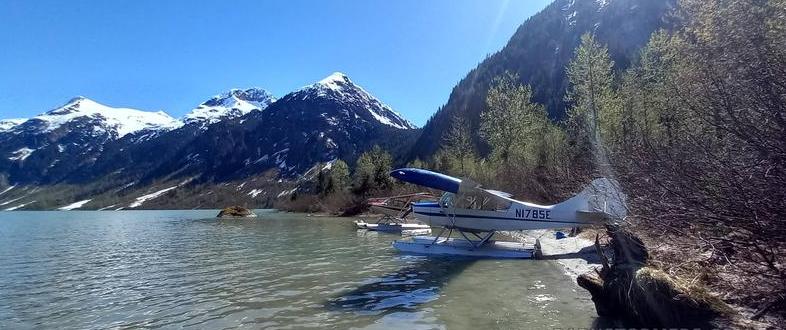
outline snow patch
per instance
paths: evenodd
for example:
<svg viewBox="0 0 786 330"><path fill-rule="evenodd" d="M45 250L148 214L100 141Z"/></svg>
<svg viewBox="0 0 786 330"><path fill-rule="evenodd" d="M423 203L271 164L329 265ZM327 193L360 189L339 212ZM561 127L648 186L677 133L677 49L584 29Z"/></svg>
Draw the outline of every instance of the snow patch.
<svg viewBox="0 0 786 330"><path fill-rule="evenodd" d="M566 16L566 20L569 26L574 26L576 23L575 17L577 13L578 12L574 11L573 12L569 14Z"/></svg>
<svg viewBox="0 0 786 330"><path fill-rule="evenodd" d="M14 186L11 186L5 189L1 192L0 191L0 195L2 195L11 190L15 188L16 186L17 185L12 185Z"/></svg>
<svg viewBox="0 0 786 330"><path fill-rule="evenodd" d="M36 202L35 200L30 202L21 204L16 206L4 209L4 211L13 211L19 209Z"/></svg>
<svg viewBox="0 0 786 330"><path fill-rule="evenodd" d="M257 197L259 194L263 192L263 190L261 189L253 189L247 194L253 198Z"/></svg>
<svg viewBox="0 0 786 330"><path fill-rule="evenodd" d="M14 161L22 161L24 160L32 154L36 149L32 149L25 147L22 148L13 152L12 153L13 156L8 158L9 160Z"/></svg>
<svg viewBox="0 0 786 330"><path fill-rule="evenodd" d="M7 205L21 199L27 195L20 197L6 201L2 203L0 203L0 207L1 206Z"/></svg>
<svg viewBox="0 0 786 330"><path fill-rule="evenodd" d="M82 207L86 204L91 201L91 199L87 199L87 200L78 201L68 205L58 208L58 210L71 210L78 209Z"/></svg>
<svg viewBox="0 0 786 330"><path fill-rule="evenodd" d="M281 192L277 195L277 198L280 198L289 195L293 194L294 192L298 190L298 187L296 187L290 190L286 190Z"/></svg>
<svg viewBox="0 0 786 330"><path fill-rule="evenodd" d="M169 187L155 192L150 194L144 195L136 198L136 200L127 207L131 208L135 208L140 206L147 201L154 199L159 197L167 192L177 188L179 186L175 186Z"/></svg>
<svg viewBox="0 0 786 330"><path fill-rule="evenodd" d="M7 131L12 129L16 126L23 123L23 122L27 121L27 119L23 119L19 118L20 119L4 119L0 120L0 132L2 132Z"/></svg>

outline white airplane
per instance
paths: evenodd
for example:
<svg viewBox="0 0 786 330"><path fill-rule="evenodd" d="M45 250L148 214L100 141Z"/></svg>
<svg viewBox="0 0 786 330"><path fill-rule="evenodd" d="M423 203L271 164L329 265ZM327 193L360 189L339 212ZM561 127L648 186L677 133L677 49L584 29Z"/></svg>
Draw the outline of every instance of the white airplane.
<svg viewBox="0 0 786 330"><path fill-rule="evenodd" d="M612 219L622 219L626 216L625 195L621 193L616 182L606 178L595 179L580 193L564 202L552 205L541 205L512 199L510 194L498 191L484 189L478 184L468 180L463 180L427 170L412 168L405 168L392 171L391 176L402 181L444 191L443 197L437 202L412 203L412 212L418 220L435 227L443 227L442 231L435 237L419 236L412 239L393 242L395 247L404 252L423 254L440 254L485 257L520 258L531 258L536 248L526 248L520 243L492 241L492 237L496 231L514 231L578 227L600 224ZM464 240L449 237L455 229ZM441 237L445 230L448 230L447 236Z"/></svg>

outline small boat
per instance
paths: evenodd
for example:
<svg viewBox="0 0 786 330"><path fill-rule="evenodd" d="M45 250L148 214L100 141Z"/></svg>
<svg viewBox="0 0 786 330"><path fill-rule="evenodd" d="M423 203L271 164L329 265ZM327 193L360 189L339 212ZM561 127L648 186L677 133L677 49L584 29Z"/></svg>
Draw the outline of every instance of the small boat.
<svg viewBox="0 0 786 330"><path fill-rule="evenodd" d="M370 223L360 220L354 222L358 229L364 229L372 231L376 231L394 233L401 233L405 231L412 233L413 230L418 230L418 233L430 233L430 226L424 224L408 223L403 219L396 219L388 216L384 216L377 223Z"/></svg>
<svg viewBox="0 0 786 330"><path fill-rule="evenodd" d="M383 215L377 222L373 223L366 222L362 220L355 221L355 224L358 229L364 229L372 231L376 231L394 233L400 233L408 235L429 234L431 230L429 225L418 223L410 223L405 219L412 212L411 205L416 202L429 201L434 200L434 196L428 193L417 193L411 194L377 198L372 198L367 201L371 210Z"/></svg>
<svg viewBox="0 0 786 330"><path fill-rule="evenodd" d="M369 224L362 220L358 220L354 221L355 226L359 229L367 229L367 225Z"/></svg>
<svg viewBox="0 0 786 330"><path fill-rule="evenodd" d="M429 193L421 192L422 193L409 194L386 197L372 198L368 199L367 203L372 211L376 213L395 218L406 218L411 211L411 205L416 202L431 201L435 201L436 197Z"/></svg>

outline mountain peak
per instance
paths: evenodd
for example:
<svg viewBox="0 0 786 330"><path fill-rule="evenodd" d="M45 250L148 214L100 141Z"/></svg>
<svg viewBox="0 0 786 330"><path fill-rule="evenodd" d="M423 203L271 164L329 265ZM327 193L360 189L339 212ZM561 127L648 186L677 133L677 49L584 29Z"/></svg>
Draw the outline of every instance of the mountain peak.
<svg viewBox="0 0 786 330"><path fill-rule="evenodd" d="M348 84L352 84L352 83L348 76L341 72L335 72L316 83L320 85L331 86L335 86L337 87Z"/></svg>
<svg viewBox="0 0 786 330"><path fill-rule="evenodd" d="M44 131L51 131L69 122L82 118L100 119L108 129L114 130L117 138L145 129L170 129L178 127L183 124L161 111L153 112L127 108L115 108L102 104L83 96L78 96L71 99L64 105L32 118L45 123Z"/></svg>
<svg viewBox="0 0 786 330"><path fill-rule="evenodd" d="M70 99L64 106L68 106L69 105L78 103L85 100L89 100L89 99L83 96L79 95L80 96L76 96ZM90 101L92 101L91 99Z"/></svg>
<svg viewBox="0 0 786 330"><path fill-rule="evenodd" d="M328 100L332 103L336 104L338 108L344 111L355 109L355 116L400 129L412 129L416 127L387 105L383 103L360 86L352 82L346 74L339 72L335 72L312 85L306 86L297 91L287 95L286 99L296 99L302 101L307 101L313 99Z"/></svg>
<svg viewBox="0 0 786 330"><path fill-rule="evenodd" d="M231 89L224 93L217 95L201 104L184 117L184 122L188 124L197 123L204 127L222 120L239 117L255 110L263 110L276 100L272 94L261 88L253 87L246 89Z"/></svg>

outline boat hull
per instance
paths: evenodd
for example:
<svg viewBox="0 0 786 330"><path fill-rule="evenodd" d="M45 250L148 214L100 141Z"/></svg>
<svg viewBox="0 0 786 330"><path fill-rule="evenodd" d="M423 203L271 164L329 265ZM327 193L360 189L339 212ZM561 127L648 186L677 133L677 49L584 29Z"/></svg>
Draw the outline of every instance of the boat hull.
<svg viewBox="0 0 786 330"><path fill-rule="evenodd" d="M399 233L403 231L412 230L430 230L430 226L422 224L395 223L378 223L374 224L370 223L365 223L365 229L375 231L388 232Z"/></svg>

